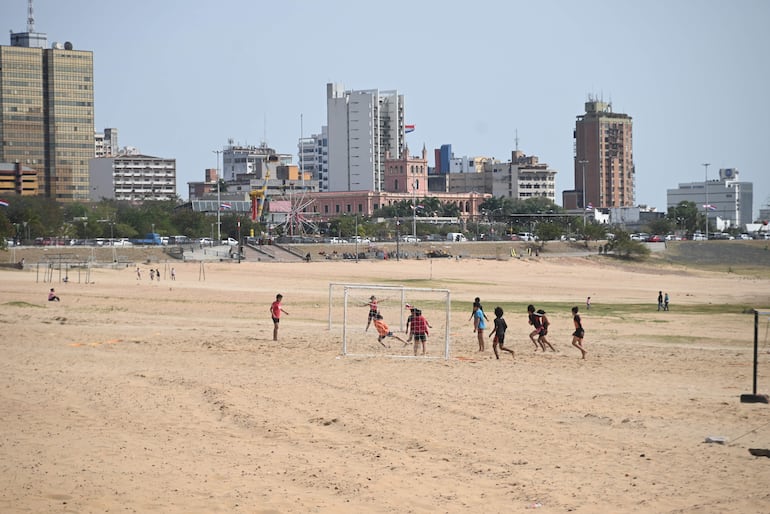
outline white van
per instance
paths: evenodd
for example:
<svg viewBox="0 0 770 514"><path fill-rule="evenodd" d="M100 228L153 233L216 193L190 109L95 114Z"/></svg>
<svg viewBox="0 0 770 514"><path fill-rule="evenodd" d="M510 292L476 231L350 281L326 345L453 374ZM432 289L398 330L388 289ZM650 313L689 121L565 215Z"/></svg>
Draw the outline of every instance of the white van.
<svg viewBox="0 0 770 514"><path fill-rule="evenodd" d="M447 241L452 242L467 242L467 238L461 233L454 232L451 232L447 233Z"/></svg>

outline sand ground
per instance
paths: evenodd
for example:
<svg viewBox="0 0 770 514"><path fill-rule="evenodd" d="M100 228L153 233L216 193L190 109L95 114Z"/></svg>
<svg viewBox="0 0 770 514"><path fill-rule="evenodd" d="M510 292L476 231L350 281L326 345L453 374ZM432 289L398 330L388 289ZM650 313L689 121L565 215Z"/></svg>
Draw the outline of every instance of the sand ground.
<svg viewBox="0 0 770 514"><path fill-rule="evenodd" d="M739 396L752 391L753 317L741 311L748 306L770 310L770 279L665 265L618 265L590 257L555 257L547 259L325 262L176 264L177 281L169 281L167 264L162 264L162 281L137 280L134 268L92 270L88 278L71 274L69 284L43 282L36 271L0 270L0 349L0 512L518 512L536 508L541 512L760 513L770 510L770 459L750 456L748 448L770 448L770 406L740 403ZM451 290L451 359L389 358L366 327L365 290L352 292L348 339L377 357L342 357L341 296L335 296L332 329L328 327L329 282L390 284ZM517 354L496 360L489 346L481 353L467 316L474 296L480 296L490 317L495 304L506 307L507 341ZM534 352L523 307L529 302L545 306L552 317L550 335L558 353ZM581 306L589 355L584 362L569 344L572 325L569 306ZM759 392L770 393L770 350L765 319L760 323ZM279 342L273 342L268 306L279 291L289 314L282 319ZM427 346L430 358L442 353L440 307L429 310L436 326ZM400 296L385 291L382 308L394 327L400 314ZM654 300L661 289L672 295L671 312L657 312ZM705 444L708 436L727 437L727 444ZM63 301L46 302L51 285ZM593 308L585 313L584 301L592 295Z"/></svg>

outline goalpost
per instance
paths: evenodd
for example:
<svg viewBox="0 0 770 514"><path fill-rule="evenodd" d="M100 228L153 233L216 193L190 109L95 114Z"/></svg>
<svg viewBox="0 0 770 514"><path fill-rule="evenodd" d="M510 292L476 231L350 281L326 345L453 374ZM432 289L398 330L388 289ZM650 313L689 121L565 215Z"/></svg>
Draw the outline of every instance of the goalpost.
<svg viewBox="0 0 770 514"><path fill-rule="evenodd" d="M332 327L332 317L335 313L342 322L342 354L346 356L372 357L377 356L396 358L438 358L449 359L450 351L451 295L448 289L417 288L401 286L332 283L330 289L329 327ZM411 312L406 305L420 310L430 326L429 333L425 347L426 355L422 356L422 345L418 345L416 357L413 341L408 341L409 335L405 332L407 319ZM385 337L382 343L378 342L378 332L373 323L367 328L369 310L367 306L371 296L376 296L378 304L378 309L389 329L395 337ZM342 298L333 294L334 289L342 288Z"/></svg>
<svg viewBox="0 0 770 514"><path fill-rule="evenodd" d="M743 403L770 403L770 398L765 394L757 394L757 387L758 363L759 333L759 317L761 316L767 318L768 324L770 324L770 311L759 311L755 309L754 312L754 342L753 365L753 387L752 394L742 394L739 400ZM767 329L766 331L765 338L767 338Z"/></svg>

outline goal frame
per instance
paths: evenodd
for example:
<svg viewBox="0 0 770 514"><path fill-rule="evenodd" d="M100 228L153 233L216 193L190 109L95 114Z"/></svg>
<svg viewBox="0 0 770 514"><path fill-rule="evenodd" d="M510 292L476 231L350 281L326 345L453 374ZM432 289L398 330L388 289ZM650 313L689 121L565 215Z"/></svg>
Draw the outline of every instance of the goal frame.
<svg viewBox="0 0 770 514"><path fill-rule="evenodd" d="M330 313L329 322L331 326L332 286L341 286L343 290L342 350L342 356L363 357L383 356L392 358L413 359L417 358L424 359L433 359L442 358L446 360L450 359L451 343L450 331L451 321L451 294L450 289L418 288L403 286L358 284L330 283ZM390 355L349 352L348 347L348 304L350 290L354 291L361 290L373 291L382 290L392 292L401 291L401 305L405 305L407 292L436 294L444 296L445 313L444 348L442 357L434 356ZM403 326L403 309L399 309L402 314L401 328Z"/></svg>

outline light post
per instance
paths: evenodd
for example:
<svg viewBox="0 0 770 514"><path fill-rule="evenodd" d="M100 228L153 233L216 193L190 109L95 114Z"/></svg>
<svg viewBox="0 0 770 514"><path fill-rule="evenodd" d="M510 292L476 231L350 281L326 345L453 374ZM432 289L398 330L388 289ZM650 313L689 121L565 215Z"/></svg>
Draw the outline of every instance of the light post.
<svg viewBox="0 0 770 514"><path fill-rule="evenodd" d="M586 189L585 180L585 166L590 161L586 160L579 160L578 162L582 167L582 173L581 171L582 179L582 197L583 219L583 228L585 232L586 220L586 194L585 187Z"/></svg>
<svg viewBox="0 0 770 514"><path fill-rule="evenodd" d="M211 151L217 155L216 165L217 191L217 244L221 244L221 224L220 220L221 204L220 196L221 184L221 179L219 175L219 155L223 153L222 149Z"/></svg>
<svg viewBox="0 0 770 514"><path fill-rule="evenodd" d="M412 185L413 185L413 232L414 242L417 246L416 225L416 213L417 207L416 200L416 196L418 184L418 180L417 182L416 178Z"/></svg>
<svg viewBox="0 0 770 514"><path fill-rule="evenodd" d="M704 206L705 220L705 236L707 242L708 240L709 213L708 192L708 168L710 165L710 163L704 163L703 165L705 169L705 180L704 184L705 202Z"/></svg>

